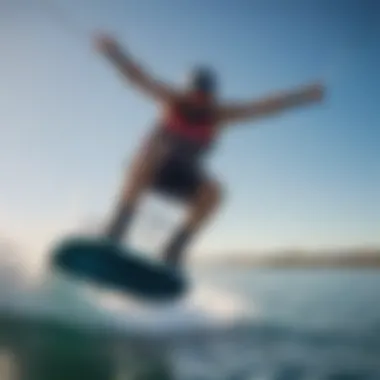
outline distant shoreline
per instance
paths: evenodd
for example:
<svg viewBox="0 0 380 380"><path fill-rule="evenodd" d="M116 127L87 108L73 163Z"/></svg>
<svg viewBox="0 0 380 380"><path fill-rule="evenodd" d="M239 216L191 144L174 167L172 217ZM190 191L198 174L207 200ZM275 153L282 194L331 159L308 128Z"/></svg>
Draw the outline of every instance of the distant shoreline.
<svg viewBox="0 0 380 380"><path fill-rule="evenodd" d="M219 266L261 268L274 268L285 269L298 268L302 269L311 268L321 269L326 268L380 268L380 251L368 254L359 253L346 255L332 255L290 254L261 256L253 255L225 255L213 258L198 259L193 262L198 266Z"/></svg>

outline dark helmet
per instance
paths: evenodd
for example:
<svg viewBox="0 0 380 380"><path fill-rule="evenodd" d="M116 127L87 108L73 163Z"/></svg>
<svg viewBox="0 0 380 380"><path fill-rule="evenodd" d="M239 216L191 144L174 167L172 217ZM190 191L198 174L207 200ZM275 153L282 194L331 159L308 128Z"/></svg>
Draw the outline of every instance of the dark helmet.
<svg viewBox="0 0 380 380"><path fill-rule="evenodd" d="M217 75L212 69L207 67L200 66L191 70L188 75L187 82L188 89L192 91L201 92L209 94L215 94L218 86L217 81Z"/></svg>

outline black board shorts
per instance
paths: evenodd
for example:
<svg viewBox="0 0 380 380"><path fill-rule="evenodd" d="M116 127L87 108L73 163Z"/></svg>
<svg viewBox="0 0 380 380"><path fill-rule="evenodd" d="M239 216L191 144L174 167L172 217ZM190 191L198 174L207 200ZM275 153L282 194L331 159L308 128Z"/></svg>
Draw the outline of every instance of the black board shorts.
<svg viewBox="0 0 380 380"><path fill-rule="evenodd" d="M176 198L180 200L189 201L195 196L200 186L208 179L204 169L204 161L203 159L205 151L204 147L201 147L180 137L162 130L158 130L155 134L154 138L162 139L169 147L169 152L158 166L153 183L152 189L165 196Z"/></svg>

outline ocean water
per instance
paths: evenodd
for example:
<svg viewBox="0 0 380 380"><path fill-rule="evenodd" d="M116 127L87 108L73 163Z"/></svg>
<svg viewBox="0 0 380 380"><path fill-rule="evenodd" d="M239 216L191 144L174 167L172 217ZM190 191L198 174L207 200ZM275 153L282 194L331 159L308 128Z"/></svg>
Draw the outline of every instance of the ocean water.
<svg viewBox="0 0 380 380"><path fill-rule="evenodd" d="M46 278L40 285L32 290L13 291L1 300L0 341L0 380L51 380L66 379L119 380L123 379L276 380L321 380L380 379L380 304L379 299L380 279L378 271L366 270L296 270L208 269L194 272L194 283L199 285L191 297L175 305L144 305L96 290L84 291L80 285Z"/></svg>

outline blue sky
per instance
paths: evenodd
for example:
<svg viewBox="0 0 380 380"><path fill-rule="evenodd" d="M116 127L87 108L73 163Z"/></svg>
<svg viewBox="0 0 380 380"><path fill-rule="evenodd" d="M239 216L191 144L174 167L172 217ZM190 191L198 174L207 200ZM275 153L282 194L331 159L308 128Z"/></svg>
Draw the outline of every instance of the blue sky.
<svg viewBox="0 0 380 380"><path fill-rule="evenodd" d="M145 65L161 78L180 84L187 68L198 62L212 63L222 74L222 94L225 99L249 99L318 79L324 80L328 88L327 98L323 105L290 112L278 117L235 126L222 139L209 165L226 185L228 195L225 206L194 247L197 252L215 252L235 249L242 250L279 247L325 247L380 244L380 124L376 104L380 96L380 54L376 37L380 32L380 24L374 21L380 6L375 0L335 2L327 1L253 1L95 0L8 0L0 4L0 84L0 233L36 253L59 234L86 221L98 220L107 216L120 182L123 166L153 124L156 112L155 106L124 84L108 63L93 51L89 37L96 30L105 30L115 34ZM167 208L151 202L145 208L156 207L156 213Z"/></svg>

